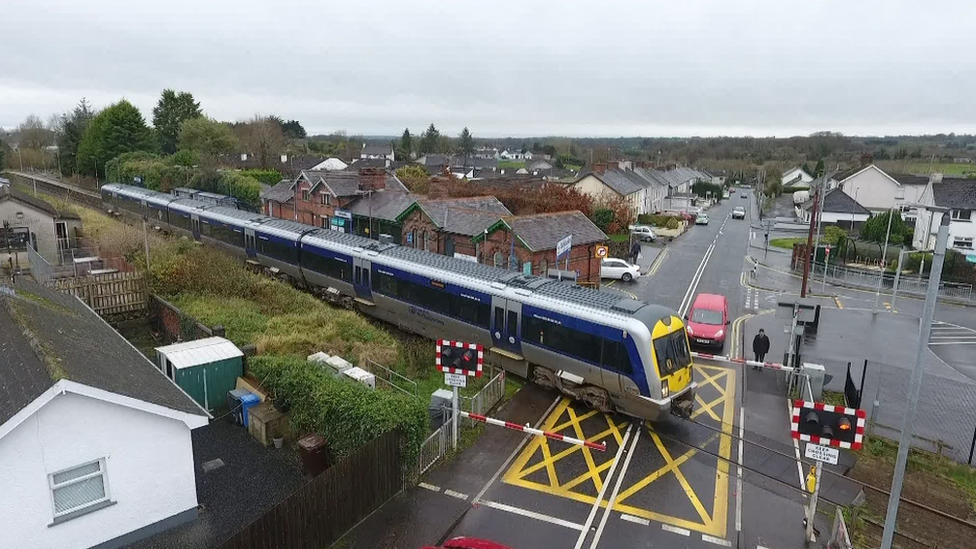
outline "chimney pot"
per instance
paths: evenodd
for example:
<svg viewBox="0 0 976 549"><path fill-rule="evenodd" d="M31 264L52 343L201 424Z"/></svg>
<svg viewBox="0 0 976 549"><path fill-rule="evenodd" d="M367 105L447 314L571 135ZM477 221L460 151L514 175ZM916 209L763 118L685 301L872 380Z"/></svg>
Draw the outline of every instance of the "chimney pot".
<svg viewBox="0 0 976 549"><path fill-rule="evenodd" d="M607 167L607 163L596 163L593 167L593 171L596 173L603 174L605 173Z"/></svg>
<svg viewBox="0 0 976 549"><path fill-rule="evenodd" d="M941 183L943 180L943 174L939 172L934 172L930 174L930 182L933 183Z"/></svg>

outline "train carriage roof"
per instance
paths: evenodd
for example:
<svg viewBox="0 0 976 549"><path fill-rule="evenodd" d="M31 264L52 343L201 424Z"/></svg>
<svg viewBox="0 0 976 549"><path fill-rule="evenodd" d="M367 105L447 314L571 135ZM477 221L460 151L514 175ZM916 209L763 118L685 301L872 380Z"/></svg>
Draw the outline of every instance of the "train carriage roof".
<svg viewBox="0 0 976 549"><path fill-rule="evenodd" d="M175 197L171 195L167 195L172 199L169 203L169 208L187 213L197 213L202 212L213 207L213 205L205 202L203 202L188 198Z"/></svg>
<svg viewBox="0 0 976 549"><path fill-rule="evenodd" d="M307 233L315 229L314 227L296 222L295 221L264 217L265 221L253 220L259 224L249 223L249 225L253 225L255 232L274 236L297 242L303 234Z"/></svg>
<svg viewBox="0 0 976 549"><path fill-rule="evenodd" d="M329 247L330 243L351 248L376 249L392 246L380 244L376 241L368 238L349 233L344 233L327 229L319 228L307 234L303 237L302 242L321 247Z"/></svg>

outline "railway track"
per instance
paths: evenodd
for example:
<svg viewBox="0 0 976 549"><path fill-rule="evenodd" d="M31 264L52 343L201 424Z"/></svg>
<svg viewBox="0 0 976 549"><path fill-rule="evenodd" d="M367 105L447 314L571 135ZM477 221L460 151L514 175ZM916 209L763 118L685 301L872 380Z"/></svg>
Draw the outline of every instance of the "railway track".
<svg viewBox="0 0 976 549"><path fill-rule="evenodd" d="M34 173L6 170L5 174L10 178L11 182L35 188L41 192L97 209L101 207L101 197L99 193L68 184L47 176Z"/></svg>

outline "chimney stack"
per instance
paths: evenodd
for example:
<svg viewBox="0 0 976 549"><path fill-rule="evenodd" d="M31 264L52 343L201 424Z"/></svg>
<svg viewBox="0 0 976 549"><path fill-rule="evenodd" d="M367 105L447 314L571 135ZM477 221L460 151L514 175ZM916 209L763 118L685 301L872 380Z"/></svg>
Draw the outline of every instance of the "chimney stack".
<svg viewBox="0 0 976 549"><path fill-rule="evenodd" d="M873 153L863 153L860 157L860 166L865 167L874 163Z"/></svg>
<svg viewBox="0 0 976 549"><path fill-rule="evenodd" d="M380 191L385 189L385 185L387 174L384 168L365 167L359 169L359 185L361 190Z"/></svg>
<svg viewBox="0 0 976 549"><path fill-rule="evenodd" d="M603 174L605 173L607 167L607 163L597 163L593 165L593 171L594 173Z"/></svg>
<svg viewBox="0 0 976 549"><path fill-rule="evenodd" d="M938 172L935 172L931 173L929 178L930 182L931 183L935 184L940 183L943 181L943 174Z"/></svg>

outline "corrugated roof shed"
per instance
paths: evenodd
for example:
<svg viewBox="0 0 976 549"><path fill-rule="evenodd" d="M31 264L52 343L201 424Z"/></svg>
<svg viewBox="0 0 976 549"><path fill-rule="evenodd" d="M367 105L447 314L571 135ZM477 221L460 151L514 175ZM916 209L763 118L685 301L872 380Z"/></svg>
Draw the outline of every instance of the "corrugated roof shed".
<svg viewBox="0 0 976 549"><path fill-rule="evenodd" d="M220 337L211 337L156 348L156 352L164 356L175 368L180 369L211 363L232 358L243 357L243 352L227 339Z"/></svg>

